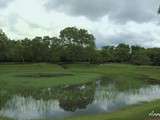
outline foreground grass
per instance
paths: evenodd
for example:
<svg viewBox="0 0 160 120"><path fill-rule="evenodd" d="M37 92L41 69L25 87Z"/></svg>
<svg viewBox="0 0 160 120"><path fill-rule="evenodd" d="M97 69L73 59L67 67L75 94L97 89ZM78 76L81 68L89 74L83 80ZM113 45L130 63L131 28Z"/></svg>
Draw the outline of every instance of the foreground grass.
<svg viewBox="0 0 160 120"><path fill-rule="evenodd" d="M84 116L82 117L70 118L64 120L159 120L158 118L154 118L149 116L149 112L150 114L153 110L155 113L159 113L160 111L160 101L155 101L155 102L140 104L142 105L131 106L121 110L117 111L113 113L108 114L104 114L89 116Z"/></svg>
<svg viewBox="0 0 160 120"><path fill-rule="evenodd" d="M65 119L62 120L159 120L157 116L157 118L155 117L150 117L149 114L150 113L153 111L156 113L159 113L160 111L160 100L152 102L148 103L145 103L138 105L131 106L117 111L112 113L104 114L95 115L89 116L85 116L73 117ZM12 120L10 119L4 118L0 118L0 120ZM51 118L50 120L52 120Z"/></svg>

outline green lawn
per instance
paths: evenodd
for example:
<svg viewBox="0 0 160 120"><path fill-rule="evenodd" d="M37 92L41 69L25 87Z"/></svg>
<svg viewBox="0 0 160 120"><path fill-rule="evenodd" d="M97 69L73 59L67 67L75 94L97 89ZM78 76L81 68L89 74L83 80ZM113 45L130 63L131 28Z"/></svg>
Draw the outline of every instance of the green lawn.
<svg viewBox="0 0 160 120"><path fill-rule="evenodd" d="M111 80L117 81L119 83L123 83L120 89L124 89L129 86L127 86L127 82L129 82L136 87L140 84L136 83L147 82L154 84L159 84L160 82L160 67L146 66L138 66L123 64L111 64L99 65L81 64L77 64L65 65L65 70L62 66L51 64L39 63L41 64L28 64L0 65L0 89L9 89L13 91L16 91L18 87L19 88L30 88L28 89L35 88L37 89L42 88L46 88L56 86L65 85L78 84L82 83L99 79L105 79L106 81ZM152 110L156 110L160 112L160 101L154 101L156 102L147 103L140 105L128 107L110 114L97 115L93 116L88 116L72 118L66 119L69 120L123 120L144 120L148 113L152 111ZM40 74L50 75L52 77L39 77ZM62 74L62 76L55 76L53 75L58 75L56 74ZM25 76L30 76L30 75L34 77L27 77ZM1 117L0 120L4 120Z"/></svg>

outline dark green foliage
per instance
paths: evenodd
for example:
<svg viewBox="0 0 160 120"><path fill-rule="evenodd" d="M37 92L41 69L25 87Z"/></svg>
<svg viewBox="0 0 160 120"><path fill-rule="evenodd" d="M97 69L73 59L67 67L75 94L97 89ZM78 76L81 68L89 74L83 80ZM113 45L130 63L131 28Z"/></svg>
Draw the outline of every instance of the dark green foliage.
<svg viewBox="0 0 160 120"><path fill-rule="evenodd" d="M160 48L145 48L137 46L130 46L122 43L117 46L105 46L101 48L103 49L96 49L94 36L84 29L79 29L75 27L68 27L66 28L60 32L60 34L59 38L57 37L51 37L47 36L41 37L36 37L32 39L30 39L26 38L22 40L10 40L2 30L0 32L0 62L23 62L21 63L28 62L40 62L63 63L86 62L96 64L112 62L121 63L128 63L140 65L146 65L150 64L155 65L160 65Z"/></svg>
<svg viewBox="0 0 160 120"><path fill-rule="evenodd" d="M150 64L150 59L147 53L147 50L138 46L132 46L132 51L131 58L130 62L133 64L140 65L145 65Z"/></svg>
<svg viewBox="0 0 160 120"><path fill-rule="evenodd" d="M114 46L104 46L101 51L101 55L102 55L103 62L114 62L115 60L115 53L114 55L115 51Z"/></svg>
<svg viewBox="0 0 160 120"><path fill-rule="evenodd" d="M88 33L88 31L83 29L78 29L74 27L69 27L67 28L66 28L60 32L60 39L62 42L63 47L64 51L62 55L62 61L65 62L65 61L68 62L75 62L79 61L80 62L84 62L88 60L89 58L88 59L89 53L90 55L93 51L94 53L95 45L95 39L93 35Z"/></svg>
<svg viewBox="0 0 160 120"><path fill-rule="evenodd" d="M8 43L9 42L7 37L5 33L1 30L0 31L0 62L5 61L7 60L8 54L8 46L9 48Z"/></svg>
<svg viewBox="0 0 160 120"><path fill-rule="evenodd" d="M148 49L148 54L151 60L151 63L154 65L158 65L159 67L160 63L160 48L152 48Z"/></svg>
<svg viewBox="0 0 160 120"><path fill-rule="evenodd" d="M60 32L60 36L59 38L55 37L43 36L45 37L36 37L32 39L24 38L26 39L20 40L9 40L5 34L4 32L0 31L0 62L51 62L55 63L60 62L84 62L89 61L90 57L90 55L95 49L95 39L93 35L88 33L88 31L83 29L78 29L74 27L69 27L67 28L66 28Z"/></svg>
<svg viewBox="0 0 160 120"><path fill-rule="evenodd" d="M101 53L100 52L102 51L96 50L95 51L91 53L89 62L93 64L98 64L103 63L103 59Z"/></svg>
<svg viewBox="0 0 160 120"><path fill-rule="evenodd" d="M118 62L123 63L124 62L128 62L129 61L130 53L130 49L129 45L123 44L119 44L115 49L115 61Z"/></svg>

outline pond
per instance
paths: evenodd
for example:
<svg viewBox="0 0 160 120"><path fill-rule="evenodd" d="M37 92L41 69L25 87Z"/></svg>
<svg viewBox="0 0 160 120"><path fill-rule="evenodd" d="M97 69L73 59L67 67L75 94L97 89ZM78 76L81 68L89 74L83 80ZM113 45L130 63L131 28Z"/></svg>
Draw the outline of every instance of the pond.
<svg viewBox="0 0 160 120"><path fill-rule="evenodd" d="M10 92L6 90L0 90L0 116L11 118L18 120L44 119L48 119L52 118L55 119L69 117L73 116L88 115L96 114L101 113L108 113L130 105L139 104L144 102L148 102L153 100L160 99L160 85L152 84L137 82L137 84L130 82L125 82L127 83L122 82L102 80L96 80L98 81L83 84L79 85L66 86L62 86L50 88L36 90L32 89L22 89L17 91L16 93L10 94Z"/></svg>

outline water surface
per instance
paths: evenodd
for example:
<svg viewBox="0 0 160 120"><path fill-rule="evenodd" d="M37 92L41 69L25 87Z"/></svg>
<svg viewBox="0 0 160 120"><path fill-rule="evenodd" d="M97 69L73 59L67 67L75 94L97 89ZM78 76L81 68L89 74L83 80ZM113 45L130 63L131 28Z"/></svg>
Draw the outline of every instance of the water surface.
<svg viewBox="0 0 160 120"><path fill-rule="evenodd" d="M84 115L88 115L100 113L106 113L111 112L124 107L135 104L140 104L144 102L154 101L152 100L160 99L160 85L154 85L141 83L135 86L131 83L127 83L123 86L124 83L110 82L104 82L102 79L97 81L79 85L69 86L65 86L49 88L36 90L29 90L25 89L20 91L15 94L9 94L9 91L5 90L1 90L0 93L1 98L0 101L0 116L2 116L16 119L17 120L29 120L33 119L62 118L66 117Z"/></svg>

